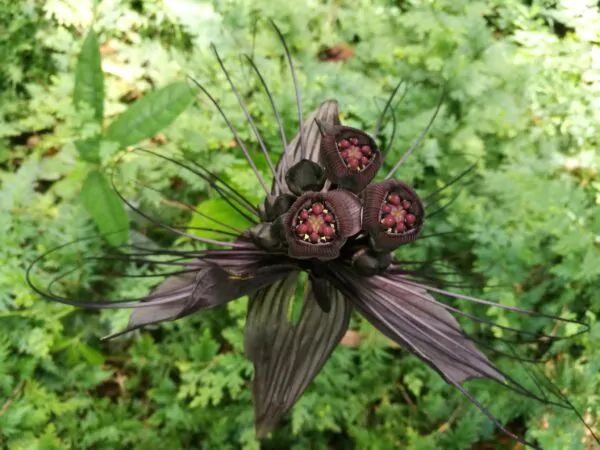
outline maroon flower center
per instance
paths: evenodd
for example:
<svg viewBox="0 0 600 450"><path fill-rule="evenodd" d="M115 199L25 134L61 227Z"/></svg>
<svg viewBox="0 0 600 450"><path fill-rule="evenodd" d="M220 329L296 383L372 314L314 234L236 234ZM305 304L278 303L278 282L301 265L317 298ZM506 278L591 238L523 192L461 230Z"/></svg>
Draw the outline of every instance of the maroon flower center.
<svg viewBox="0 0 600 450"><path fill-rule="evenodd" d="M338 141L337 144L340 155L345 165L352 171L361 172L367 167L373 158L374 153L370 146L365 144L361 144L357 138L345 138Z"/></svg>
<svg viewBox="0 0 600 450"><path fill-rule="evenodd" d="M295 220L295 232L297 237L302 240L312 244L326 243L331 241L335 238L336 230L336 219L333 213L326 205L321 202L316 202L308 204L297 213Z"/></svg>
<svg viewBox="0 0 600 450"><path fill-rule="evenodd" d="M394 192L390 192L386 197L381 209L380 218L381 228L389 234L402 234L416 227L417 217L410 212L412 202L406 198L402 198L401 194Z"/></svg>

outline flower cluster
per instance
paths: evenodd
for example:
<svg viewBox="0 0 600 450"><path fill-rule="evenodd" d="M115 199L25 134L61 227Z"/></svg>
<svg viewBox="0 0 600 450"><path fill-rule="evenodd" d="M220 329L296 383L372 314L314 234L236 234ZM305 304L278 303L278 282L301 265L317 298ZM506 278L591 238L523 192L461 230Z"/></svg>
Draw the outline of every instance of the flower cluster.
<svg viewBox="0 0 600 450"><path fill-rule="evenodd" d="M391 180L378 183L372 182L384 159L373 138L363 131L340 125L336 102L328 102L322 109L329 113L322 117L317 113L313 119L313 126L319 127L319 135L315 134L315 140L308 143L313 149L313 160L301 159L287 170L282 192L269 197L263 207L262 222L249 231L254 243L264 250L285 250L290 258L301 260L329 261L334 260L346 263L362 276L370 276L385 271L391 261L390 252L401 245L416 240L424 222L424 207L416 192L401 181Z"/></svg>

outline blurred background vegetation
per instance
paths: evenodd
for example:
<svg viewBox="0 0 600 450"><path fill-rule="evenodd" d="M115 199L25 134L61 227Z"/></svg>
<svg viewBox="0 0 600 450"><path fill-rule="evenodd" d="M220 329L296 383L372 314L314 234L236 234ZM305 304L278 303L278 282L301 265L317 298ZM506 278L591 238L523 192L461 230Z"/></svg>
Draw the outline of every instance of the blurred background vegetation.
<svg viewBox="0 0 600 450"><path fill-rule="evenodd" d="M254 439L249 381L252 368L241 349L246 300L106 343L98 338L125 326L128 311L91 312L51 303L34 294L25 283L25 269L36 255L62 243L131 225L130 237L164 247L187 245L167 234L153 231L112 195L107 170L124 149L137 145L204 163L258 202L261 193L224 123L204 97L193 103L186 79L188 74L205 83L249 143L253 137L208 45L213 41L226 59L274 154L280 151L276 125L256 77L237 55L252 51L281 109L289 138L297 129L293 92L280 45L264 18L273 18L282 30L295 59L306 113L328 97L338 99L346 123L370 128L389 93L401 78L411 83L398 112L398 127L389 162L395 162L429 121L442 85L449 93L430 135L397 175L426 194L476 162L476 175L444 195L457 200L428 224L428 233L459 230L454 236L431 238L402 249L402 259L444 259L451 267L488 284L484 298L591 322L590 333L543 349L548 360L541 366L598 431L600 408L600 212L599 146L600 126L600 8L590 0L242 0L101 0L0 0L0 447L11 449L386 449L470 449L521 448L496 432L490 422L415 358L395 347L356 318L352 330L280 429L262 445ZM117 181L134 204L184 225L192 217L176 203L183 200L213 213L227 213L202 180L161 159L128 154ZM508 427L551 450L594 448L583 427L571 413L552 410L531 400L509 398L498 386L481 385L478 396ZM133 297L146 294L157 280L111 277L116 268L92 261L76 277L58 282L55 291L72 296ZM38 284L49 284L53 270L77 268L86 256L100 254L103 244L93 239L54 255L32 275ZM550 331L553 324L462 306L511 326ZM147 273L151 267L124 267L128 274ZM513 362L494 359L509 372L517 369ZM128 238L127 233L113 238L116 244Z"/></svg>

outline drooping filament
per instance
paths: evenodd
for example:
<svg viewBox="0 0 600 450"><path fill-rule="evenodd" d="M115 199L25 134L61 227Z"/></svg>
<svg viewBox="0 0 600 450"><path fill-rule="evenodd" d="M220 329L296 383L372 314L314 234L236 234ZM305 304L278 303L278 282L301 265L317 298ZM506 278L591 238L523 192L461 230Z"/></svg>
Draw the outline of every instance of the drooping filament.
<svg viewBox="0 0 600 450"><path fill-rule="evenodd" d="M298 238L309 243L315 244L331 242L335 237L336 233L336 219L331 209L321 202L314 202L301 209L296 216L295 225L295 232Z"/></svg>
<svg viewBox="0 0 600 450"><path fill-rule="evenodd" d="M392 235L402 234L414 228L417 222L417 216L411 212L412 202L407 198L402 198L400 193L392 191L388 193L381 207L380 218L381 229Z"/></svg>

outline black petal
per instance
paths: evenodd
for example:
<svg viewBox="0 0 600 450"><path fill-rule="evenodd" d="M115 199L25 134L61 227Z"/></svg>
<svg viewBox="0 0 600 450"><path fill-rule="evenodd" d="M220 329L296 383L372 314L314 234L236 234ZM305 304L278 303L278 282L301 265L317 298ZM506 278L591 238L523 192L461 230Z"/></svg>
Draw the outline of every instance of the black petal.
<svg viewBox="0 0 600 450"><path fill-rule="evenodd" d="M336 287L346 294L363 316L385 335L417 355L440 373L448 383L459 384L471 378L486 378L504 382L504 377L474 345L463 332L455 318L425 290L403 284L396 280L391 280L387 274L356 280L348 269L341 269L336 271L339 277Z"/></svg>
<svg viewBox="0 0 600 450"><path fill-rule="evenodd" d="M325 198L332 206L340 221L339 227L341 236L347 238L356 234L361 230L362 222L362 206L360 200L355 195L350 192L342 190L334 190L328 192Z"/></svg>
<svg viewBox="0 0 600 450"><path fill-rule="evenodd" d="M171 297L174 302L160 304L153 307L139 308L134 311L130 318L127 329L118 333L118 335L131 331L144 325L156 323L177 318L183 309L186 302L190 300L194 289L195 280L198 274L193 272L169 277L149 294L149 297L163 299Z"/></svg>
<svg viewBox="0 0 600 450"><path fill-rule="evenodd" d="M328 313L331 311L331 303L332 299L330 298L328 290L331 288L327 280L316 275L314 271L310 275L311 286L313 290L314 297L319 306L323 312Z"/></svg>
<svg viewBox="0 0 600 450"><path fill-rule="evenodd" d="M253 292L286 276L294 268L288 264L272 264L256 269L245 266L226 269L214 263L209 264L203 263L203 267L196 272L168 278L149 295L147 301L141 306L136 308L129 321L128 327L124 330L106 338L111 338L128 332L143 326L169 320L174 320L189 315L198 311L218 306Z"/></svg>
<svg viewBox="0 0 600 450"><path fill-rule="evenodd" d="M303 309L297 324L292 324L286 316L291 301L295 294L299 274L296 272L273 284L258 291L251 297L245 332L245 346L247 356L253 361L255 370L253 385L253 394L257 435L263 436L274 428L287 411L291 408L320 370L346 331L348 326L351 314L351 306L338 291L326 282L320 289L314 290L311 282L306 286ZM325 313L318 304L331 303L330 313ZM326 292L328 299L316 299L314 295L324 295Z"/></svg>

